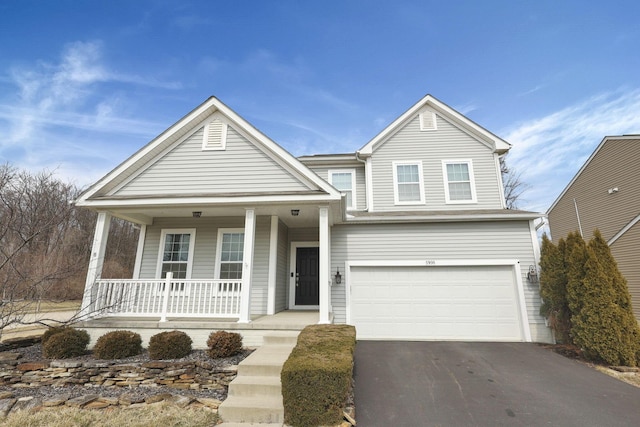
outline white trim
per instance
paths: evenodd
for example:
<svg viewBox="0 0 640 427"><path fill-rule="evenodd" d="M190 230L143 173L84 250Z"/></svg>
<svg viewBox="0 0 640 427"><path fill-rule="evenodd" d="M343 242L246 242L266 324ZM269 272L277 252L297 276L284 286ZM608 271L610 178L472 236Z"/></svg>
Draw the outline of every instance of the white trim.
<svg viewBox="0 0 640 427"><path fill-rule="evenodd" d="M156 278L161 278L165 242L167 234L190 234L189 249L188 255L186 276L185 279L191 279L193 261L195 250L196 228L176 228L174 229L162 229L161 232L156 271Z"/></svg>
<svg viewBox="0 0 640 427"><path fill-rule="evenodd" d="M90 316L94 314L92 308L94 302L92 299L92 289L96 281L100 279L101 277L111 221L111 215L107 212L99 212L97 217L91 251L86 278L81 309L82 316Z"/></svg>
<svg viewBox="0 0 640 427"><path fill-rule="evenodd" d="M640 214L633 219L626 225L606 243L610 246L614 243L632 227L639 221L640 221Z"/></svg>
<svg viewBox="0 0 640 427"><path fill-rule="evenodd" d="M338 174L351 174L351 190L350 188L352 199L352 205L350 206L347 205L346 208L348 210L353 210L357 209L356 179L356 169L350 168L349 169L345 168L346 169L332 169L328 170L328 177L329 181L333 186L333 175ZM339 192L343 190L338 189Z"/></svg>
<svg viewBox="0 0 640 427"><path fill-rule="evenodd" d="M329 214L329 207L319 207L319 319L318 324L326 324L330 323L330 291L331 287L330 272L330 237Z"/></svg>
<svg viewBox="0 0 640 427"><path fill-rule="evenodd" d="M366 159L365 168L366 192L366 196L367 210L370 212L374 210L373 193L372 158L371 156Z"/></svg>
<svg viewBox="0 0 640 427"><path fill-rule="evenodd" d="M522 277L523 273L519 261L515 259L444 259L440 260L436 259L420 260L377 260L349 261L345 262L345 292L347 296L346 315L346 323L351 325L351 267L370 267L383 266L387 267L418 266L430 267L471 266L509 266L513 267L513 272L516 283L517 300L518 299L521 328L525 342L532 342L532 336L528 317Z"/></svg>
<svg viewBox="0 0 640 427"><path fill-rule="evenodd" d="M216 249L215 259L214 274L214 279L220 279L220 273L221 255L223 235L225 234L240 233L244 234L245 230L244 228L218 228L217 236ZM243 255L243 264L244 262L244 253ZM242 279L244 279L244 270L243 275Z"/></svg>
<svg viewBox="0 0 640 427"><path fill-rule="evenodd" d="M429 109L425 109L419 112L420 130L423 131L435 131L438 129L437 124L437 117L435 112ZM431 122L434 126L430 127L425 126L425 115L431 115Z"/></svg>
<svg viewBox="0 0 640 427"><path fill-rule="evenodd" d="M441 160L445 195L445 204L472 204L477 203L477 199L472 159L463 159L459 160L454 159L454 160ZM450 164L466 164L468 168L469 180L471 195L471 199L467 200L450 200L449 183L447 167Z"/></svg>
<svg viewBox="0 0 640 427"><path fill-rule="evenodd" d="M296 274L297 260L297 248L305 248L320 247L319 241L292 241L290 244L290 273L289 296L289 309L304 310L319 310L319 305L296 305L295 302Z"/></svg>
<svg viewBox="0 0 640 427"><path fill-rule="evenodd" d="M537 270L540 263L541 253L540 244L537 235L536 227L533 220L529 220L529 225L531 237L531 241L534 255L534 259L536 270Z"/></svg>
<svg viewBox="0 0 640 427"><path fill-rule="evenodd" d="M506 209L506 204L505 189L500 164L500 160L501 156L494 152L494 159L496 171L496 176L499 177L498 182L502 208Z"/></svg>
<svg viewBox="0 0 640 427"><path fill-rule="evenodd" d="M246 208L245 213L244 242L243 264L242 273L242 285L240 307L240 315L237 323L251 323L251 295L253 271L253 262L255 242L256 217L254 208Z"/></svg>
<svg viewBox="0 0 640 427"><path fill-rule="evenodd" d="M144 250L144 245L146 237L146 232L147 228L146 224L142 224L140 227L139 237L138 241L135 261L133 275L133 279L139 279L141 270L142 261L142 257Z"/></svg>
<svg viewBox="0 0 640 427"><path fill-rule="evenodd" d="M267 315L271 315L275 314L275 304L277 280L277 261L279 221L278 216L272 214L270 225L270 235L268 280L267 303Z"/></svg>
<svg viewBox="0 0 640 427"><path fill-rule="evenodd" d="M392 161L393 173L394 201L394 205L421 205L425 204L424 183L423 174L422 161L418 160L418 161ZM411 165L415 165L418 167L419 189L420 201L400 201L399 198L398 186L397 169L398 166L408 166Z"/></svg>

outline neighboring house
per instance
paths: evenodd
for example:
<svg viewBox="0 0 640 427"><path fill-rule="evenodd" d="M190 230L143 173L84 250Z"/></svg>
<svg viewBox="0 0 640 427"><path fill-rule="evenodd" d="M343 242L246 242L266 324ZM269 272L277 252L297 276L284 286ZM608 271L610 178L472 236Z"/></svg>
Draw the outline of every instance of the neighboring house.
<svg viewBox="0 0 640 427"><path fill-rule="evenodd" d="M83 193L76 203L99 212L83 307L88 311L99 311L104 316L126 316L134 324L153 318L163 321L175 318L228 319L249 330L255 319L288 310L316 310L319 322L355 324L359 339L549 341L553 338L539 313L540 301L537 282L526 277L530 267L538 264L539 251L534 222L542 214L506 209L498 158L507 153L511 145L428 94L355 153L294 157L213 96L207 100ZM141 230L133 280L100 280L100 273L111 215L140 224Z"/></svg>
<svg viewBox="0 0 640 427"><path fill-rule="evenodd" d="M596 228L600 230L604 238L608 243L622 273L627 279L635 315L640 321L640 173L638 165L640 164L640 135L606 136L548 210L548 214L551 236L556 241L567 236L568 232L579 231L585 239L589 239Z"/></svg>

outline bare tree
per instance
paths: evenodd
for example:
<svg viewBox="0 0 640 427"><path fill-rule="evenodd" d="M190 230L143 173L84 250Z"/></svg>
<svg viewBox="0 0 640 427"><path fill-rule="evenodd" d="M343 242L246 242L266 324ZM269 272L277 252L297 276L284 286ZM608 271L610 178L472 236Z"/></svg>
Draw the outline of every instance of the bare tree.
<svg viewBox="0 0 640 427"><path fill-rule="evenodd" d="M528 184L522 181L521 177L521 173L518 173L508 166L504 157L500 157L500 170L502 175L506 205L508 209L518 209L518 203L523 193L529 188Z"/></svg>

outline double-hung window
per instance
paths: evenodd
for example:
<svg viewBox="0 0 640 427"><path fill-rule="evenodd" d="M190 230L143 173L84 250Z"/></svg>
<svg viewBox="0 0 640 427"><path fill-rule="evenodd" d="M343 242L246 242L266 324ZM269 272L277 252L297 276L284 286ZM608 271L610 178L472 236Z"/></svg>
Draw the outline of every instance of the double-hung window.
<svg viewBox="0 0 640 427"><path fill-rule="evenodd" d="M443 166L443 174L445 185L445 194L447 203L476 203L476 195L472 164L471 160L447 160L442 162Z"/></svg>
<svg viewBox="0 0 640 427"><path fill-rule="evenodd" d="M355 170L351 169L349 170L332 170L328 171L329 180L332 185L342 193L344 193L346 197L346 201L347 209L356 209L356 200L355 177Z"/></svg>
<svg viewBox="0 0 640 427"><path fill-rule="evenodd" d="M244 246L244 229L219 229L218 234L216 273L217 278L223 280L237 280L242 279Z"/></svg>
<svg viewBox="0 0 640 427"><path fill-rule="evenodd" d="M161 233L158 264L156 277L165 278L170 271L174 279L191 279L192 264L195 242L195 229L164 229ZM178 285L174 283L171 290L177 289L184 290L184 282ZM162 285L160 290L164 290L164 285Z"/></svg>
<svg viewBox="0 0 640 427"><path fill-rule="evenodd" d="M393 162L394 193L395 203L400 205L405 204L424 204L424 188L422 172L422 164L419 160L414 162Z"/></svg>

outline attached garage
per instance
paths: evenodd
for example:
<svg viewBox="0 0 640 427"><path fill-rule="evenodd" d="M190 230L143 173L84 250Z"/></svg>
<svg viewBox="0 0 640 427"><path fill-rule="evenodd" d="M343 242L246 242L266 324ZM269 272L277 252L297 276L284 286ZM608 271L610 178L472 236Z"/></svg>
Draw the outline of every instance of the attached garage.
<svg viewBox="0 0 640 427"><path fill-rule="evenodd" d="M349 295L348 323L355 325L359 339L402 340L457 340L480 341L531 341L526 315L519 265L516 261L485 260L461 261L396 262L387 264L383 262L356 262L347 264Z"/></svg>

